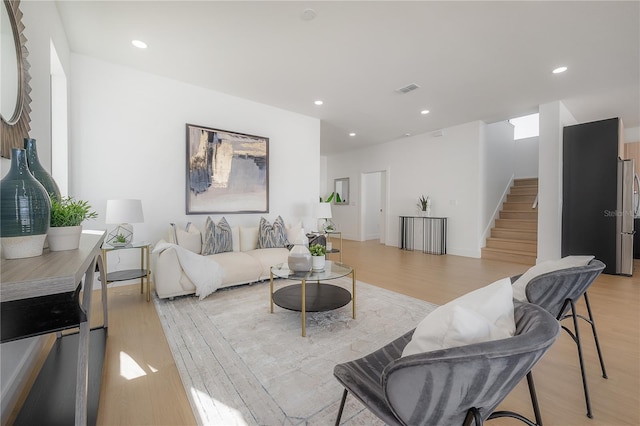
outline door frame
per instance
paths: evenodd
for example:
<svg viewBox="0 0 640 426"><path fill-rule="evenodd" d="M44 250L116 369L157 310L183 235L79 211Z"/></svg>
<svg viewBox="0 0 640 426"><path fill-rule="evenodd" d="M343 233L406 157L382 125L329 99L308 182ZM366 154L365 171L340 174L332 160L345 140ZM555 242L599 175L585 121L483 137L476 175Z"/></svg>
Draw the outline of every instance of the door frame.
<svg viewBox="0 0 640 426"><path fill-rule="evenodd" d="M360 206L359 213L359 240L364 242L366 237L365 222L366 213L365 208L365 195L367 191L365 177L365 175L376 174L380 174L380 207L382 211L380 217L380 235L379 239L381 244L387 244L389 237L389 228L388 224L389 218L388 214L389 208L390 168L388 167L383 169L367 171L360 174L360 181L359 202Z"/></svg>

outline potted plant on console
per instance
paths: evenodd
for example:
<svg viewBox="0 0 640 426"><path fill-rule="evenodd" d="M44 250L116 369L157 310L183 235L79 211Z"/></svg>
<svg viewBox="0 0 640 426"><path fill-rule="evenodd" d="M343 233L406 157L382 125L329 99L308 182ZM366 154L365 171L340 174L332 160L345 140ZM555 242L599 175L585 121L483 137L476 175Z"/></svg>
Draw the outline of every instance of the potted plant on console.
<svg viewBox="0 0 640 426"><path fill-rule="evenodd" d="M80 237L82 230L81 224L84 220L97 218L97 213L93 211L87 201L80 200L76 200L72 197L63 197L59 200L52 198L51 203L50 227L47 234L50 251L60 251L77 249L79 246Z"/></svg>
<svg viewBox="0 0 640 426"><path fill-rule="evenodd" d="M311 252L312 260L312 271L321 271L324 269L325 263L326 254L326 250L324 246L320 244L314 244L309 247L309 251Z"/></svg>
<svg viewBox="0 0 640 426"><path fill-rule="evenodd" d="M425 198L423 194L419 199L419 201L417 205L420 217L427 217L431 216L431 200L429 196Z"/></svg>

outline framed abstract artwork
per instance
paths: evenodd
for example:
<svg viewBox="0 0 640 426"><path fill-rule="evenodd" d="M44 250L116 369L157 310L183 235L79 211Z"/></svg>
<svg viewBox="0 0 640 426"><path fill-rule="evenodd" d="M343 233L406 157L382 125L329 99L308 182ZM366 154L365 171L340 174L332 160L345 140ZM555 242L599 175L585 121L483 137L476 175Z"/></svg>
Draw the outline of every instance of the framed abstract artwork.
<svg viewBox="0 0 640 426"><path fill-rule="evenodd" d="M269 213L269 159L268 154L269 138L194 125L186 124L186 214L243 213Z"/></svg>

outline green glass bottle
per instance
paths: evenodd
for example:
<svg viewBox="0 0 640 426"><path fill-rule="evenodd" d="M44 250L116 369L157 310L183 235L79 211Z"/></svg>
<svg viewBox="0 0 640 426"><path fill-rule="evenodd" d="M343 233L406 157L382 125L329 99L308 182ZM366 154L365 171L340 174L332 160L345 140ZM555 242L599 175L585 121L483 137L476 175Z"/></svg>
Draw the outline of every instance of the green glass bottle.
<svg viewBox="0 0 640 426"><path fill-rule="evenodd" d="M59 201L61 196L59 188L55 181L49 173L41 164L38 157L36 142L36 139L30 138L24 138L24 148L26 151L28 167L31 173L44 187L51 198L55 198Z"/></svg>
<svg viewBox="0 0 640 426"><path fill-rule="evenodd" d="M11 151L11 166L9 172L0 182L0 232L3 254L7 259L11 259L38 256L42 253L44 242L50 223L51 200L44 186L34 178L27 167L26 150L14 148Z"/></svg>

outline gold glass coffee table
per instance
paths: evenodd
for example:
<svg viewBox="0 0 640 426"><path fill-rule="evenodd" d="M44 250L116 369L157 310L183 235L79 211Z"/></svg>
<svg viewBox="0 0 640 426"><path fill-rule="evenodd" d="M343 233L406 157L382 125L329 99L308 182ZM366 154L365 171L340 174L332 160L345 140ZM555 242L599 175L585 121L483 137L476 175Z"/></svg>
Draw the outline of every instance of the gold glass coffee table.
<svg viewBox="0 0 640 426"><path fill-rule="evenodd" d="M270 268L270 312L273 313L274 303L285 309L301 312L302 336L306 337L306 312L320 312L332 310L342 307L352 301L352 318L356 319L356 283L355 270L351 267L342 263L326 261L323 271L294 272L289 269L286 263L275 265ZM346 289L339 286L322 282L347 276L352 275L352 289L351 293ZM274 291L274 277L300 281L300 284L289 285Z"/></svg>

